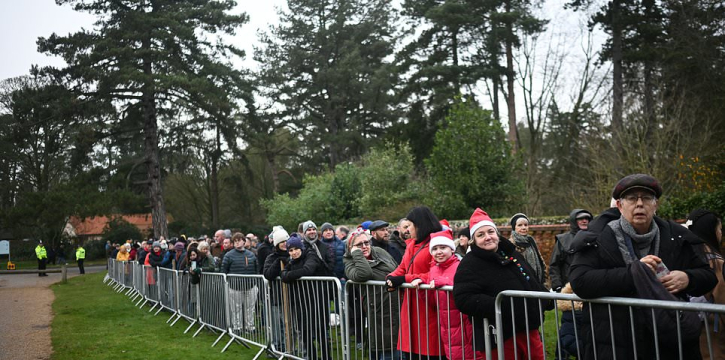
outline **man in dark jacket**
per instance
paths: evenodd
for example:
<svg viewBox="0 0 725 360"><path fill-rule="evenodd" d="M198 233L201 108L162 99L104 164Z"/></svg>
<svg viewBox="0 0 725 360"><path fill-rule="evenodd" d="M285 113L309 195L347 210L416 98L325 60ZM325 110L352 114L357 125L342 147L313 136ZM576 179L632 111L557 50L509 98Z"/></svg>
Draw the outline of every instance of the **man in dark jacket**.
<svg viewBox="0 0 725 360"><path fill-rule="evenodd" d="M255 331L255 313L258 288L255 283L254 279L246 278L229 277L229 298L232 308L235 309L232 316L232 327L233 331L241 331L243 325L245 331ZM258 270L257 258L253 253L245 248L246 239L242 233L235 233L232 237L234 247L227 252L222 260L221 271L226 274L247 275L256 275Z"/></svg>
<svg viewBox="0 0 725 360"><path fill-rule="evenodd" d="M322 241L319 241L319 236L316 224L310 220L303 223L302 228L303 241L307 247L309 247L323 262L327 271L326 273L318 276L332 276L335 265L335 259L334 250Z"/></svg>
<svg viewBox="0 0 725 360"><path fill-rule="evenodd" d="M659 283L670 293L684 301L690 296L699 296L707 292L715 286L717 279L705 261L694 250L693 245L702 241L685 228L673 222L654 216L662 189L657 180L651 176L643 174L634 174L622 178L612 191L621 217L610 221L599 234L587 232L577 237L592 245L575 252L571 265L570 278L573 291L582 298L594 298L606 296L623 297L637 297L638 289L634 273L640 261L653 272L665 265L669 270L658 275ZM603 304L585 304L584 313L588 315L590 306L592 316L584 316L582 339L584 343L583 355L584 359L594 358L595 348L597 359L632 359L634 352L633 336L636 340L637 359L656 359L656 351L653 330L648 329L651 319L647 320L649 310L643 311L643 316L634 316L634 324L630 324L630 311L625 307L609 307ZM678 359L680 344L685 359L701 359L696 335L694 338L683 338L679 341L658 341L660 359ZM676 324L657 321L657 327L676 326ZM575 240L574 248L579 248Z"/></svg>
<svg viewBox="0 0 725 360"><path fill-rule="evenodd" d="M389 225L387 222L380 220L375 220L369 227L372 237L372 245L383 249L389 253L398 264L402 262L403 253L406 251L397 245L399 244L390 241L390 233L388 229Z"/></svg>
<svg viewBox="0 0 725 360"><path fill-rule="evenodd" d="M329 223L327 222L322 224L321 228L322 234L321 239L324 244L328 246L328 248L332 249L335 259L333 271L333 275L342 281L345 279L345 274L343 261L343 257L345 253L345 245L335 234L334 227Z"/></svg>
<svg viewBox="0 0 725 360"><path fill-rule="evenodd" d="M551 288L559 293L569 280L569 268L571 264L572 243L576 234L581 230L587 230L589 222L593 216L589 211L582 209L574 209L570 214L570 231L566 233L556 235L556 241L552 252L549 269L549 276L551 280Z"/></svg>

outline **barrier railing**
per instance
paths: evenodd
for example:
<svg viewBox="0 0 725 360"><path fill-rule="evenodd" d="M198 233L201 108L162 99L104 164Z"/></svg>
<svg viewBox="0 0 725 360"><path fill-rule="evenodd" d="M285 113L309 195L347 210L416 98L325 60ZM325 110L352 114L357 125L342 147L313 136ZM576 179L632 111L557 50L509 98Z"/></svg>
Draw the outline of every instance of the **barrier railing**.
<svg viewBox="0 0 725 360"><path fill-rule="evenodd" d="M156 313L157 315L162 309L167 309L173 313L171 317L166 321L169 322L175 317L178 306L177 301L178 297L178 293L176 279L177 273L176 271L164 268L157 268L158 276L159 302L159 308Z"/></svg>
<svg viewBox="0 0 725 360"><path fill-rule="evenodd" d="M334 304L342 304L342 290L339 280L333 277L305 277L288 284L277 280L269 282L271 296L270 301L273 314L277 313L279 317L273 315L269 317L271 333L270 338L272 342L271 351L278 356L299 359L309 358L336 359L344 359L348 350L344 341L344 333L341 320L343 313L340 306ZM275 329L279 326L282 332Z"/></svg>
<svg viewBox="0 0 725 360"><path fill-rule="evenodd" d="M195 332L194 337L205 327L221 332L220 335L212 345L213 348L229 330L229 293L225 274L215 273L204 273L200 282L199 296L200 302L199 322L203 325Z"/></svg>
<svg viewBox="0 0 725 360"><path fill-rule="evenodd" d="M712 347L717 345L713 341L717 334L710 324L712 318L725 317L725 305L716 304L627 298L605 297L594 299L582 299L572 294L544 293L508 290L502 292L497 296L495 304L496 318L496 328L501 329L504 316L517 317L513 305L510 314L504 314L502 307L505 301L512 302L516 299L534 299L541 304L546 301L562 300L571 304L570 314L583 317L581 323L574 322L574 350L563 354L558 325L556 329L557 347L555 351L559 358L566 358L570 355L580 358L589 356L611 358L687 359L693 356L692 352L700 350L700 343L710 351L701 358L715 360ZM530 340L527 336L529 328L527 323L523 333L513 328L513 341L517 343L516 336L523 336L526 344L530 344ZM504 347L498 346L497 351L498 358L512 358L511 353L505 353ZM596 314L607 316L606 324L597 323L594 318ZM504 343L504 332L496 332L497 344ZM559 324L559 304L555 302L555 324ZM540 329L542 341L547 337L543 325ZM596 330L597 325L603 325L609 331ZM575 301L583 304L581 310L576 310ZM628 334L621 333L622 329L628 329ZM513 357L519 358L518 350ZM531 310L524 306L525 313ZM542 313L540 322L544 322ZM602 342L602 337L609 340ZM617 337L621 342L617 344Z"/></svg>
<svg viewBox="0 0 725 360"><path fill-rule="evenodd" d="M647 300L627 298L604 298L585 300L569 294L511 291L501 292L495 302L495 319L475 319L483 322L484 334L466 331L468 316L450 310L454 308L450 286L434 289L422 284L418 289L404 283L399 290L389 292L383 281L359 283L348 281L343 289L335 277L308 277L286 284L278 280L268 281L259 275L228 275L204 272L199 285L192 285L189 273L148 267L135 263L126 264L110 260L107 284L115 288L131 279L132 301L141 298L136 304L151 302L156 306L174 312L172 326L181 318L190 322L185 334L197 323L201 324L194 337L205 327L219 334L214 346L228 333L230 337L222 352L234 342L259 347L255 360L265 351L279 358L371 359L376 358L401 359L403 354L400 348L407 338L407 346L423 346L426 352L437 346L439 355L454 359L490 359L492 354L501 359L550 358L553 352L556 358L566 358L569 354L581 358L588 351L600 354L624 347L626 352L616 358L642 357L642 353L653 359L688 359L691 343L683 344L684 334L694 332L685 328L684 313L699 313L703 334L698 337L708 351L703 358L716 359L713 350L722 340L722 321L725 317L725 305ZM542 323L555 321L555 333L543 326L532 328L529 324L513 321L512 337L508 339L503 330L504 317L512 320L521 315L527 319L530 311ZM525 301L522 307L510 306L517 299L531 299L541 308L546 301L558 300L572 304L571 310L562 311L558 306L546 317ZM566 348L558 324L568 312L583 321L574 323L573 348ZM610 334L624 326L629 332L618 339L595 330L593 325L596 313L608 316L604 326ZM531 330L539 330L542 348L532 347ZM658 319L659 310L669 311L674 315L669 323ZM652 345L643 345L641 335L648 331L652 334ZM517 347L516 351L500 346L512 338ZM626 320L611 315L622 309ZM575 302L582 302L585 308L578 307L573 306Z"/></svg>
<svg viewBox="0 0 725 360"><path fill-rule="evenodd" d="M191 275L187 272L178 272L177 281L177 289L179 294L178 299L179 299L177 313L177 318L171 324L172 327L179 319L183 318L190 322L184 333L186 333L197 323L199 315L199 308L200 304L199 297L199 288L198 284L192 284L191 279Z"/></svg>

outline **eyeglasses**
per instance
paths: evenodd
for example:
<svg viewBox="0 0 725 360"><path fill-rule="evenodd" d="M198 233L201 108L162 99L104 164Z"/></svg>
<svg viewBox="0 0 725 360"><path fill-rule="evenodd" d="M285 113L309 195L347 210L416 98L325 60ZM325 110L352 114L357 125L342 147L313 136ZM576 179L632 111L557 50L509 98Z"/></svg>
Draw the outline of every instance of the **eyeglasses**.
<svg viewBox="0 0 725 360"><path fill-rule="evenodd" d="M643 195L633 194L629 194L622 197L623 200L630 204L636 204L640 198L641 200L642 198L642 202L646 204L652 204L656 199L657 198L653 195L649 194Z"/></svg>
<svg viewBox="0 0 725 360"><path fill-rule="evenodd" d="M369 247L370 245L370 241L365 241L358 243L353 245L353 246L358 248Z"/></svg>

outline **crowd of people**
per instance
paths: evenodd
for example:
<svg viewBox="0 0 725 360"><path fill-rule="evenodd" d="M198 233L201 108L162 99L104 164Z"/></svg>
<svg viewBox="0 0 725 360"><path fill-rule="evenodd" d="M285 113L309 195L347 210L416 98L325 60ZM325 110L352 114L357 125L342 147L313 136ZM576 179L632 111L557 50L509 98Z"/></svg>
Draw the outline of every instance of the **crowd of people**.
<svg viewBox="0 0 725 360"><path fill-rule="evenodd" d="M307 291L300 279L309 276L337 277L341 282L385 281L386 291L372 293L355 290L345 294L348 305L365 314L364 319L348 319L350 331L359 343L364 338L381 339L367 344L372 359L482 359L486 339L482 319L495 320L495 298L504 290L573 293L584 299L608 296L644 298L643 285L674 300L724 303L721 219L714 213L700 209L692 212L685 226L655 216L662 189L657 180L649 175L635 174L622 178L613 189L611 207L596 217L585 209L574 209L570 215L570 231L557 236L549 263L543 259L536 240L529 233L529 217L521 212L510 217L511 237L506 240L485 210L477 208L470 217L467 228L454 229L425 206L414 207L395 227L382 220L364 222L352 229L324 222L319 228L313 221L302 222L292 233L278 225L259 244L256 235L219 230L211 237L150 240L141 244L109 245L111 258L189 272L193 284L203 281L203 273L261 274L270 281L282 281L292 294L284 299L272 289L272 343L282 350L290 328L281 316L283 307L290 306L301 327L294 332L303 338L305 356L310 359L331 359L327 318L337 299L323 286ZM725 358L723 331L715 333L710 350L700 333L674 342L656 341L649 317L630 318L627 308L588 303L560 302L562 314L556 358L613 359L654 358L656 350L663 359L678 358L678 343L683 346L685 359L720 358ZM544 359L544 352L539 329L545 311L555 308L553 302L530 298L516 298L502 303L502 344L490 338L493 348L503 347L507 358ZM233 296L244 317L238 321L246 330L254 327L254 304L259 290L244 289ZM724 326L722 318L709 317L710 329ZM442 286L452 286L452 291L439 291Z"/></svg>

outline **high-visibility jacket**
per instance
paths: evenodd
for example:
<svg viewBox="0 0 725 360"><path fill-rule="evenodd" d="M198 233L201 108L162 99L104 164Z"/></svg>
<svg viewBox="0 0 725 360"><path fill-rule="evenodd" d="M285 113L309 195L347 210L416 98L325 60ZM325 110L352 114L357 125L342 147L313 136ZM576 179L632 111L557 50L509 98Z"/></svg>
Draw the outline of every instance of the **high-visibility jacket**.
<svg viewBox="0 0 725 360"><path fill-rule="evenodd" d="M76 259L78 260L85 259L85 249L81 248L83 247L78 247L78 249L76 251Z"/></svg>
<svg viewBox="0 0 725 360"><path fill-rule="evenodd" d="M36 256L39 260L46 259L47 257L47 255L46 250L44 246L38 245L35 249Z"/></svg>

